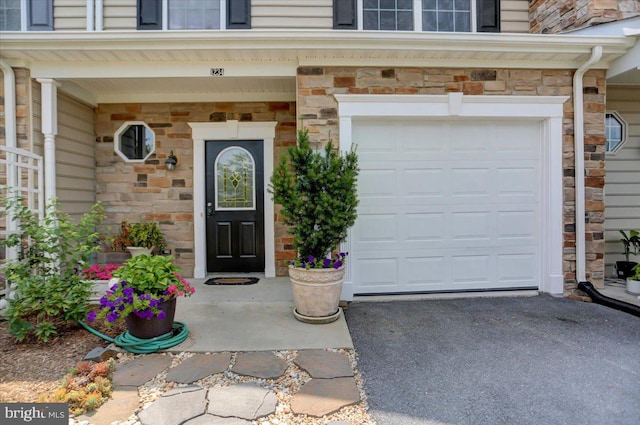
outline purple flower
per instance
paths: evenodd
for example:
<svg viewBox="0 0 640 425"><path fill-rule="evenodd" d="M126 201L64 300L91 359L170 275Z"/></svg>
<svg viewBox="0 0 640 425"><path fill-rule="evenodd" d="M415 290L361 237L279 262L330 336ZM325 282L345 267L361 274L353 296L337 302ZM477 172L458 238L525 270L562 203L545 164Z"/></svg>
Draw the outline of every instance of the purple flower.
<svg viewBox="0 0 640 425"><path fill-rule="evenodd" d="M326 258L325 260L324 258L323 264L323 268L329 268L331 264L331 259Z"/></svg>
<svg viewBox="0 0 640 425"><path fill-rule="evenodd" d="M310 255L307 260L307 262L312 263L314 260L314 256L312 255Z"/></svg>
<svg viewBox="0 0 640 425"><path fill-rule="evenodd" d="M95 311L92 311L87 314L87 321L89 322L93 322L95 319L97 315Z"/></svg>
<svg viewBox="0 0 640 425"><path fill-rule="evenodd" d="M166 317L166 313L164 311L160 311L157 315L157 318L160 320L164 319Z"/></svg>
<svg viewBox="0 0 640 425"><path fill-rule="evenodd" d="M126 287L123 291L123 295L128 297L133 295L134 291L133 288L129 287Z"/></svg>
<svg viewBox="0 0 640 425"><path fill-rule="evenodd" d="M155 299L151 299L150 302L150 306L153 308L157 307L160 303L159 300Z"/></svg>
<svg viewBox="0 0 640 425"><path fill-rule="evenodd" d="M108 306L109 304L109 300L106 296L102 296L100 300L100 307L103 308Z"/></svg>
<svg viewBox="0 0 640 425"><path fill-rule="evenodd" d="M339 269L342 265L343 264L342 261L338 260L339 261L336 261L333 267L335 268L333 269Z"/></svg>
<svg viewBox="0 0 640 425"><path fill-rule="evenodd" d="M109 323L113 323L114 322L118 319L118 315L116 312L112 312L107 315L106 318Z"/></svg>

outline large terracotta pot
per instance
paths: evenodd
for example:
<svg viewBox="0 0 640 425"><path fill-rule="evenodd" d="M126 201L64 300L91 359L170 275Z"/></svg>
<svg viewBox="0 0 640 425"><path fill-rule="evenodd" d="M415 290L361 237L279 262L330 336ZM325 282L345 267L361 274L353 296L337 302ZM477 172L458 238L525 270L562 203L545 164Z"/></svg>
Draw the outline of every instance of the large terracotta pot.
<svg viewBox="0 0 640 425"><path fill-rule="evenodd" d="M345 269L344 265L338 269L308 269L299 268L289 265L289 274L295 305L294 314L297 319L306 323L320 324L333 322L339 318L340 314L339 302L344 278Z"/></svg>
<svg viewBox="0 0 640 425"><path fill-rule="evenodd" d="M174 320L177 299L173 298L160 304L160 308L167 314L163 319L159 319L155 316L150 319L144 319L139 317L133 313L129 314L126 318L126 323L129 333L137 338L148 339L152 338L171 332Z"/></svg>

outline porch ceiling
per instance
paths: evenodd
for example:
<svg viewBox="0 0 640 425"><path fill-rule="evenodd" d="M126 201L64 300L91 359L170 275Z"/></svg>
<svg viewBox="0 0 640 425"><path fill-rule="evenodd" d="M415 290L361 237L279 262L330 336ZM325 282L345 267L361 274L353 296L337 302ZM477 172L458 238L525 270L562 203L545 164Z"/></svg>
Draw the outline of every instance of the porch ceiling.
<svg viewBox="0 0 640 425"><path fill-rule="evenodd" d="M577 68L589 58L592 46L603 45L603 57L595 67L608 68L609 64L624 55L634 45L635 39L622 36L603 37L563 35L424 33L341 31L249 31L179 31L72 32L30 33L4 32L0 41L0 57L15 67L28 67L33 78L53 78L63 83L63 89L73 93L91 103L130 101L133 97L139 101L212 100L295 100L295 70L300 66L414 66L447 67ZM211 77L211 68L224 68L224 77Z"/></svg>

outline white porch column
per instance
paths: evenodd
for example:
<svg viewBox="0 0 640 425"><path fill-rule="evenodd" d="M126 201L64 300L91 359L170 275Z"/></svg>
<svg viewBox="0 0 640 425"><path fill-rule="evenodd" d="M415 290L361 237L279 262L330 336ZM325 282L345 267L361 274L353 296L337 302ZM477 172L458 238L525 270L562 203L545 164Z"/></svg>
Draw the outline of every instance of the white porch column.
<svg viewBox="0 0 640 425"><path fill-rule="evenodd" d="M44 169L45 191L45 202L49 202L51 199L56 197L56 168L55 137L57 134L57 88L60 84L56 81L52 79L37 79L41 86L42 120L42 132L44 135Z"/></svg>

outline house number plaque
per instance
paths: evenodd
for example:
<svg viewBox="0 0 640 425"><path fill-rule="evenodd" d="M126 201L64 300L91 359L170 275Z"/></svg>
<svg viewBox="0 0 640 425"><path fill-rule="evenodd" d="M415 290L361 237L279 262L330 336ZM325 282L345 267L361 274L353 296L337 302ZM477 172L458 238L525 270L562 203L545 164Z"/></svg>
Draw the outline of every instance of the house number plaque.
<svg viewBox="0 0 640 425"><path fill-rule="evenodd" d="M224 76L224 68L211 68L211 76L217 77Z"/></svg>

